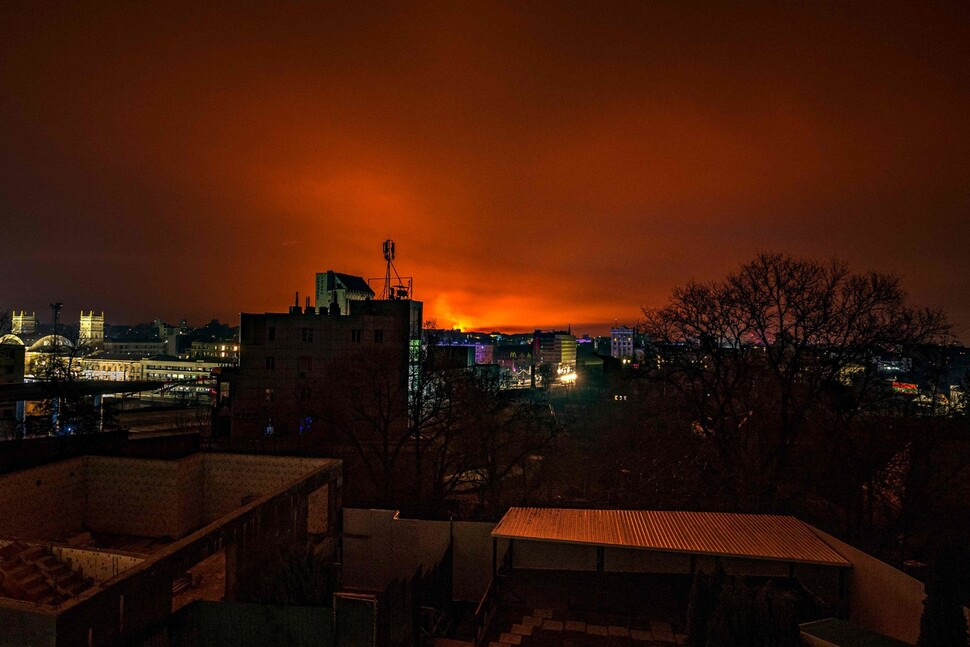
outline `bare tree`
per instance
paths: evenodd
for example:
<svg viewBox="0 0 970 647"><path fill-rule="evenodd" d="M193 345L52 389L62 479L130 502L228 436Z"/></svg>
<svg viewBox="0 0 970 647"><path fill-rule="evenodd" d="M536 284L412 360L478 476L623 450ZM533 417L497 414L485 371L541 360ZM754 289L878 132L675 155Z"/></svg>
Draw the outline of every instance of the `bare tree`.
<svg viewBox="0 0 970 647"><path fill-rule="evenodd" d="M390 357L396 350L361 353L352 360L336 366L328 376L325 386L328 397L323 401L327 422L357 453L371 483L376 486L383 504L395 503L400 493L396 491L393 501L391 495L395 484L401 456L413 441L412 430L409 425L408 386L406 376L402 376L396 357Z"/></svg>
<svg viewBox="0 0 970 647"><path fill-rule="evenodd" d="M546 401L531 391L509 390L502 375L496 370L467 371L457 390L460 435L456 444L458 462L462 467L461 478L477 492L481 512L488 518L496 517L505 503L508 483L517 479L528 483L531 471L543 460L543 455L558 431Z"/></svg>
<svg viewBox="0 0 970 647"><path fill-rule="evenodd" d="M713 444L719 459L720 477L743 509L765 509L773 506L796 444L817 419L818 409L831 406L846 388L871 389L878 385L872 378L874 353L890 348L903 348L936 339L949 329L942 311L909 306L898 276L875 273L854 274L843 261L818 262L780 254L763 253L722 280L676 288L667 307L644 309L645 329L662 358L660 373L689 410L693 427ZM856 394L848 408L858 407L864 400Z"/></svg>

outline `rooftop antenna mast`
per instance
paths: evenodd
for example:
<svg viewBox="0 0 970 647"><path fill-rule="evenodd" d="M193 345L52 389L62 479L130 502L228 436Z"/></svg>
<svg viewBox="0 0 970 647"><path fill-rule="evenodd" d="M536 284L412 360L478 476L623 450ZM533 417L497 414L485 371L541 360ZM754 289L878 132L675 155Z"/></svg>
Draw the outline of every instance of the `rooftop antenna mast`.
<svg viewBox="0 0 970 647"><path fill-rule="evenodd" d="M386 269L383 288L380 297L383 300L388 300L409 299L411 291L411 280L405 282L399 274L394 265L395 251L395 244L393 240L388 239L383 242L383 255L386 262ZM392 284L392 277L395 282Z"/></svg>

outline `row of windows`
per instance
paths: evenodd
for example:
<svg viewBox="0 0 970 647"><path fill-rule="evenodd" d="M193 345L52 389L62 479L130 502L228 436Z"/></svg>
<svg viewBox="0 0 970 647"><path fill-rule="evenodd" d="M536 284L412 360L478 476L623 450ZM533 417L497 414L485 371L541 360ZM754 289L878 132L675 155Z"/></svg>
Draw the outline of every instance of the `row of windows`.
<svg viewBox="0 0 970 647"><path fill-rule="evenodd" d="M352 329L352 343L360 343L362 340L362 329ZM374 343L383 343L383 330L379 329L375 329L373 332L375 337L373 337Z"/></svg>
<svg viewBox="0 0 970 647"><path fill-rule="evenodd" d="M298 358L298 370L301 372L312 372L313 368L313 358L308 356L302 356ZM265 356L265 366L266 370L275 370L275 356Z"/></svg>
<svg viewBox="0 0 970 647"><path fill-rule="evenodd" d="M313 332L313 328L301 328L301 342L312 342L314 337ZM354 343L360 343L362 340L362 329L352 329L351 334L351 341ZM276 328L272 325L267 328L267 341L275 341ZM383 343L383 330L379 329L374 329L374 343Z"/></svg>

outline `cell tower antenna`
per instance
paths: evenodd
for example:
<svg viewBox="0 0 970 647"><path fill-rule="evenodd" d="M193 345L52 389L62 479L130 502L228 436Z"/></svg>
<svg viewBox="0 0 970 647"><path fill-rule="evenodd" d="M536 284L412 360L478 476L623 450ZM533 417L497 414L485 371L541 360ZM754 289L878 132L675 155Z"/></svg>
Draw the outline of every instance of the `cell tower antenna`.
<svg viewBox="0 0 970 647"><path fill-rule="evenodd" d="M404 280L399 274L394 265L394 261L396 253L394 240L388 239L383 242L383 255L386 262L386 268L382 292L379 299L386 300L411 299L411 282L410 278Z"/></svg>

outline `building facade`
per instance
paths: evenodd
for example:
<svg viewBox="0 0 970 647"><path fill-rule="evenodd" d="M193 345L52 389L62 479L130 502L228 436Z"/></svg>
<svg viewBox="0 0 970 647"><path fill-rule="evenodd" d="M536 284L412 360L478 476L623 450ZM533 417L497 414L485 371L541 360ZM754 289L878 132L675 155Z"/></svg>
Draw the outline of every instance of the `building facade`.
<svg viewBox="0 0 970 647"><path fill-rule="evenodd" d="M153 392L149 397L158 397L169 400L182 400L205 403L211 402L216 386L215 370L228 366L228 362L185 360L170 356L154 356L139 360L141 371L141 380L165 382L166 386L157 395Z"/></svg>
<svg viewBox="0 0 970 647"><path fill-rule="evenodd" d="M28 316L25 311L11 313L11 332L15 335L31 335L35 333L38 325L38 321L35 311Z"/></svg>
<svg viewBox="0 0 970 647"><path fill-rule="evenodd" d="M166 349L166 342L157 340L123 340L119 341L104 341L104 352L117 356L126 356L132 358L139 358L162 354L164 354Z"/></svg>
<svg viewBox="0 0 970 647"><path fill-rule="evenodd" d="M240 330L240 358L238 370L227 375L228 390L219 385L220 400L217 414L231 417L230 426L232 437L296 434L305 429L306 422L327 405L328 389L347 366L378 366L384 377L404 387L394 392L406 395L420 351L422 303L410 300L382 300L360 301L350 300L348 314L330 315L327 310L293 307L288 313L242 314Z"/></svg>
<svg viewBox="0 0 970 647"><path fill-rule="evenodd" d="M610 329L611 333L610 355L615 358L623 360L633 358L634 354L634 330L625 326Z"/></svg>
<svg viewBox="0 0 970 647"><path fill-rule="evenodd" d="M551 374L554 379L567 375L574 374L576 369L576 337L567 331L551 331L545 332L536 330L533 337L533 357L537 368L546 365L551 366Z"/></svg>
<svg viewBox="0 0 970 647"><path fill-rule="evenodd" d="M79 326L79 341L93 348L100 348L103 344L105 340L105 320L103 311L100 315L96 315L90 310L86 315L83 311L80 313Z"/></svg>
<svg viewBox="0 0 970 647"><path fill-rule="evenodd" d="M205 360L216 361L234 365L238 364L239 356L239 345L238 341L193 341L188 352L190 358L196 360Z"/></svg>

